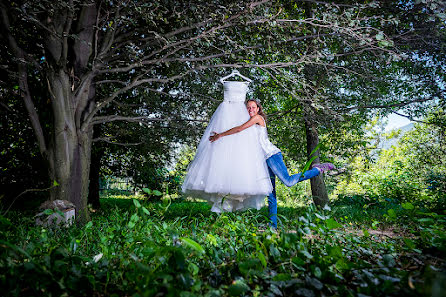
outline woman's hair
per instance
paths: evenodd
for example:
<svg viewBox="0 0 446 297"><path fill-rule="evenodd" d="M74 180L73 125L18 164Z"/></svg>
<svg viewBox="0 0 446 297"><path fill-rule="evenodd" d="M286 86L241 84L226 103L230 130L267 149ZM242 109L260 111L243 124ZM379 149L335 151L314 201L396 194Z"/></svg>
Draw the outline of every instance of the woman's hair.
<svg viewBox="0 0 446 297"><path fill-rule="evenodd" d="M245 103L246 106L250 101L255 102L257 106L259 109L259 110L258 114L262 116L264 119L266 123L267 117L266 119L266 115L263 111L263 108L260 102L260 100L256 99L248 99Z"/></svg>

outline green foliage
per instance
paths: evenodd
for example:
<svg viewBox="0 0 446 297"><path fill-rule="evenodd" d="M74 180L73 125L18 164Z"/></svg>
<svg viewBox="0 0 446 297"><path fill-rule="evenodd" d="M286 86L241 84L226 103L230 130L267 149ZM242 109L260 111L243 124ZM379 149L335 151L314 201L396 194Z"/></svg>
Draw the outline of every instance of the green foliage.
<svg viewBox="0 0 446 297"><path fill-rule="evenodd" d="M147 202L135 199L102 199L103 211L93 214L92 221L83 226L74 225L66 229L50 229L34 226L31 218L12 215L0 220L6 226L0 234L1 255L0 262L0 284L8 296L29 295L76 295L189 296L235 296L346 295L353 296L357 294L395 296L403 294L411 296L430 295L434 287L441 287L443 274L438 270L444 261L446 223L445 215L430 212L425 214L412 204L404 204L394 210L398 219L390 223L380 214L376 218L384 223L403 230L397 237L381 238L366 223L362 224L363 236L351 230L347 222L340 219L340 210L347 208L352 212L356 206L341 205L317 211L313 206L306 209L279 208L279 213L283 214L281 229L277 232L262 229L266 222L266 210L218 214L210 213L207 204L184 202L168 204ZM419 266L431 255L439 262ZM350 220L358 220L364 215L359 213ZM401 225L399 218L406 218Z"/></svg>
<svg viewBox="0 0 446 297"><path fill-rule="evenodd" d="M402 135L401 131L397 133L391 132L394 136L400 137L398 143L388 149L372 150L367 156L357 155L350 163L351 173L337 182L333 196L342 196L346 195L352 197L358 194L363 195L367 193L370 203L401 203L405 206L413 205L426 208L444 209L446 202L446 186L444 173L446 169L445 146L442 127L432 125L416 125L414 129Z"/></svg>

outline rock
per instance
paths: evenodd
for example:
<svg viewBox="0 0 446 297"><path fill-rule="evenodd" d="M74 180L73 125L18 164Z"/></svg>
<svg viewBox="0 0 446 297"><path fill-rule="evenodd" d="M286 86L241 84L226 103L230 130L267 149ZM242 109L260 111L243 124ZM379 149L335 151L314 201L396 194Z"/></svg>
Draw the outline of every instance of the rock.
<svg viewBox="0 0 446 297"><path fill-rule="evenodd" d="M36 225L48 227L53 226L61 226L68 227L74 222L75 218L75 208L74 204L68 201L64 200L56 200L52 201L46 201L39 207L42 211L36 215Z"/></svg>
<svg viewBox="0 0 446 297"><path fill-rule="evenodd" d="M39 209L43 210L47 209L58 210L63 210L75 208L75 205L69 201L65 200L55 200L53 201L47 201L43 202L39 208Z"/></svg>

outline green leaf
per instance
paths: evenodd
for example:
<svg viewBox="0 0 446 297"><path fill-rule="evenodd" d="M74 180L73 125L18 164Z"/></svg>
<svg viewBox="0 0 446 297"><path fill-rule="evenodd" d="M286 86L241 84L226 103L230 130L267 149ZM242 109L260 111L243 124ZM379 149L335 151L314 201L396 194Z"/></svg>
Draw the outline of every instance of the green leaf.
<svg viewBox="0 0 446 297"><path fill-rule="evenodd" d="M393 45L393 43L389 41L385 40L382 40L378 42L378 45L381 47L388 47Z"/></svg>
<svg viewBox="0 0 446 297"><path fill-rule="evenodd" d="M408 238L404 238L403 240L407 246L411 249L414 249L415 248L415 244L414 241Z"/></svg>
<svg viewBox="0 0 446 297"><path fill-rule="evenodd" d="M93 226L93 222L91 221L90 221L85 225L85 229L89 229Z"/></svg>
<svg viewBox="0 0 446 297"><path fill-rule="evenodd" d="M144 188L142 189L146 194L151 195L152 193L152 191L151 190L147 188Z"/></svg>
<svg viewBox="0 0 446 297"><path fill-rule="evenodd" d="M401 204L401 205L404 209L408 210L412 210L414 209L414 205L412 203L408 202L404 203Z"/></svg>
<svg viewBox="0 0 446 297"><path fill-rule="evenodd" d="M419 221L417 222L426 223L432 223L435 221L431 218L422 218L417 220Z"/></svg>
<svg viewBox="0 0 446 297"><path fill-rule="evenodd" d="M145 214L150 215L150 214L149 210L145 207L143 205L142 209Z"/></svg>
<svg viewBox="0 0 446 297"><path fill-rule="evenodd" d="M53 182L53 186L59 186L59 184L55 179Z"/></svg>
<svg viewBox="0 0 446 297"><path fill-rule="evenodd" d="M140 208L141 206L140 202L135 199L133 199L133 202L136 208Z"/></svg>
<svg viewBox="0 0 446 297"><path fill-rule="evenodd" d="M291 275L288 273L280 273L276 274L273 278L273 281L287 281L292 279Z"/></svg>
<svg viewBox="0 0 446 297"><path fill-rule="evenodd" d="M305 173L310 167L313 162L318 156L314 156L310 158L306 163L302 171L302 173Z"/></svg>
<svg viewBox="0 0 446 297"><path fill-rule="evenodd" d="M344 259L339 259L335 264L336 268L341 271L348 270L349 268L348 262L347 264Z"/></svg>
<svg viewBox="0 0 446 297"><path fill-rule="evenodd" d="M328 254L328 255L334 258L334 259L343 258L342 248L339 246L330 246L327 248Z"/></svg>
<svg viewBox="0 0 446 297"><path fill-rule="evenodd" d="M393 256L389 254L385 254L384 256L383 254L383 260L385 265L389 267L394 267L396 264L395 260Z"/></svg>
<svg viewBox="0 0 446 297"><path fill-rule="evenodd" d="M307 277L306 278L306 282L316 289L318 290L322 290L323 286L322 282L315 278Z"/></svg>
<svg viewBox="0 0 446 297"><path fill-rule="evenodd" d="M268 267L267 266L267 262L266 259L264 255L261 251L258 251L258 255L259 259L261 262L264 268Z"/></svg>
<svg viewBox="0 0 446 297"><path fill-rule="evenodd" d="M195 241L189 238L188 238L183 237L179 239L187 246L198 252L201 255L205 253L205 251L202 246Z"/></svg>
<svg viewBox="0 0 446 297"><path fill-rule="evenodd" d="M344 226L342 225L337 222L332 218L329 219L324 222L326 222L326 226L330 229L341 228Z"/></svg>
<svg viewBox="0 0 446 297"><path fill-rule="evenodd" d="M322 143L323 142L319 142L317 145L312 151L309 155L310 158L320 147Z"/></svg>
<svg viewBox="0 0 446 297"><path fill-rule="evenodd" d="M50 215L54 213L55 213L55 211L51 209L45 209L43 213L46 215Z"/></svg>
<svg viewBox="0 0 446 297"><path fill-rule="evenodd" d="M163 195L160 191L156 190L152 191L152 194L156 196L162 196Z"/></svg>
<svg viewBox="0 0 446 297"><path fill-rule="evenodd" d="M322 273L320 268L317 266L314 268L314 275L318 278L320 279L322 277Z"/></svg>
<svg viewBox="0 0 446 297"><path fill-rule="evenodd" d="M197 275L199 271L199 267L195 264L193 263L189 263L188 268L188 269L191 273L191 274L195 276Z"/></svg>
<svg viewBox="0 0 446 297"><path fill-rule="evenodd" d="M4 217L4 216L0 215L0 224L4 226L10 226L13 224L9 221L10 220Z"/></svg>
<svg viewBox="0 0 446 297"><path fill-rule="evenodd" d="M314 258L313 257L309 252L304 250L305 251L300 252L307 258L310 259Z"/></svg>
<svg viewBox="0 0 446 297"><path fill-rule="evenodd" d="M242 274L246 276L252 275L256 275L262 272L263 268L262 264L260 260L256 258L252 258L239 263L239 269Z"/></svg>
<svg viewBox="0 0 446 297"><path fill-rule="evenodd" d="M232 285L228 288L228 292L230 296L239 296L245 293L250 290L249 286L242 280L240 279L235 281L234 281Z"/></svg>
<svg viewBox="0 0 446 297"><path fill-rule="evenodd" d="M376 39L377 40L383 40L384 39L384 35L383 32L378 33L375 37Z"/></svg>
<svg viewBox="0 0 446 297"><path fill-rule="evenodd" d="M397 216L394 210L393 209L389 209L387 212L390 218L392 219L396 219L397 217Z"/></svg>
<svg viewBox="0 0 446 297"><path fill-rule="evenodd" d="M291 261L298 266L302 266L305 265L305 261L298 257L295 257L291 258Z"/></svg>

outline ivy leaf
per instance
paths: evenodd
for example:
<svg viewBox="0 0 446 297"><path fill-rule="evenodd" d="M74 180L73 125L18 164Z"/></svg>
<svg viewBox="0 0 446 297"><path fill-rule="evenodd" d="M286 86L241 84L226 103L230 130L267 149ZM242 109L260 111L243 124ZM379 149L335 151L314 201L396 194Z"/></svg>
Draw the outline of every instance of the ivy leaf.
<svg viewBox="0 0 446 297"><path fill-rule="evenodd" d="M133 199L133 202L136 208L140 208L141 206L140 202L135 199Z"/></svg>
<svg viewBox="0 0 446 297"><path fill-rule="evenodd" d="M315 278L310 277L306 277L306 282L313 287L318 290L322 290L323 286L322 282Z"/></svg>
<svg viewBox="0 0 446 297"><path fill-rule="evenodd" d="M393 209L389 209L387 212L390 218L392 219L396 219L397 217L397 216L394 210Z"/></svg>
<svg viewBox="0 0 446 297"><path fill-rule="evenodd" d="M337 222L332 218L330 218L325 221L328 228L331 229L341 228L344 226L342 225Z"/></svg>
<svg viewBox="0 0 446 297"><path fill-rule="evenodd" d="M201 255L205 253L205 251L202 246L195 241L189 238L188 238L183 237L179 239L187 246L191 248L199 253L199 255Z"/></svg>

